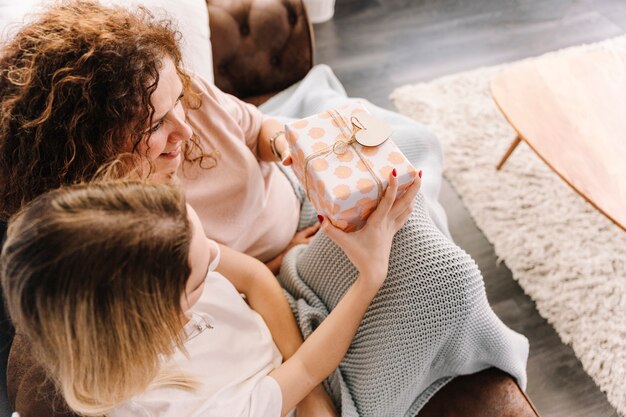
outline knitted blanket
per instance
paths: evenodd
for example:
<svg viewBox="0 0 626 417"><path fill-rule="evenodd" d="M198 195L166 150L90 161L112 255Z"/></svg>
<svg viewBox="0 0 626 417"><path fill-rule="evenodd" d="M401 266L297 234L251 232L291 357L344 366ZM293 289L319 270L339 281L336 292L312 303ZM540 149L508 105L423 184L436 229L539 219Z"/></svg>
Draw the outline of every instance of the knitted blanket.
<svg viewBox="0 0 626 417"><path fill-rule="evenodd" d="M400 136L393 139L417 168L426 166L424 183L408 223L396 234L390 258L389 276L369 308L341 365L325 383L343 417L398 416L414 417L421 408L439 389L455 376L477 372L488 367L496 367L514 376L523 388L526 384L526 360L528 355L528 340L505 326L489 307L482 277L473 259L449 239L444 213L437 201L442 156L434 138L415 122L405 118L395 119L395 114L370 105L370 111L390 121ZM305 339L337 304L357 276L357 272L342 251L326 236L320 232L309 245L296 246L286 255L278 278L288 294L291 305ZM329 68L314 69L313 73L286 95L261 110L300 118L334 106L347 97ZM312 212L305 201L302 221L307 222ZM316 88L310 95L297 89ZM438 177L426 183L426 173ZM308 103L298 97L316 98ZM275 103L291 103L287 109Z"/></svg>
<svg viewBox="0 0 626 417"><path fill-rule="evenodd" d="M350 348L339 368L327 381L327 387L344 417L389 416L414 417L431 396L454 376L476 372L489 367L496 367L514 376L523 388L526 383L525 369L528 352L527 340L504 325L492 311L487 301L481 274L471 257L453 243L433 224L425 208L423 196L418 195L414 212L407 223L394 238L388 277L366 314ZM290 303L305 339L335 306L357 276L357 272L345 255L327 236L319 233L310 244L297 247L288 253L281 269L279 280L289 294Z"/></svg>

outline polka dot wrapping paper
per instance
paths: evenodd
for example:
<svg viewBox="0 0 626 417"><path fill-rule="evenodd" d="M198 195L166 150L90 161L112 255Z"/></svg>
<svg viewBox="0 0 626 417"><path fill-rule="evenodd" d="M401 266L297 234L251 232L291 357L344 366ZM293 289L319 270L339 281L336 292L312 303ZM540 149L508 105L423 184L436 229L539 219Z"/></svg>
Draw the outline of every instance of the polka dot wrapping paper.
<svg viewBox="0 0 626 417"><path fill-rule="evenodd" d="M295 174L318 213L324 215L337 227L347 231L355 231L362 227L369 216L375 209L388 184L389 175L395 167L399 184L398 198L413 181L418 173L393 142L391 138L376 146L363 146L354 139L354 134L364 127L358 120L359 114L369 113L360 102L347 104L285 125L286 136L289 143L293 163L292 167Z"/></svg>

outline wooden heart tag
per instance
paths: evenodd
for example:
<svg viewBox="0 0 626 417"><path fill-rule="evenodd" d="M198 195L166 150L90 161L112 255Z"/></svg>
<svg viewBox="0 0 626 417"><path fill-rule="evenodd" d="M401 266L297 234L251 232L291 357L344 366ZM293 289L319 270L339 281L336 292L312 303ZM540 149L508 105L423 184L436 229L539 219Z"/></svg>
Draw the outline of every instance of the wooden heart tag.
<svg viewBox="0 0 626 417"><path fill-rule="evenodd" d="M384 121L373 116L367 113L363 113L352 118L353 125L354 125L361 129L355 134L355 138L358 143L364 146L373 147L377 146L385 142L390 137L393 132L391 126Z"/></svg>

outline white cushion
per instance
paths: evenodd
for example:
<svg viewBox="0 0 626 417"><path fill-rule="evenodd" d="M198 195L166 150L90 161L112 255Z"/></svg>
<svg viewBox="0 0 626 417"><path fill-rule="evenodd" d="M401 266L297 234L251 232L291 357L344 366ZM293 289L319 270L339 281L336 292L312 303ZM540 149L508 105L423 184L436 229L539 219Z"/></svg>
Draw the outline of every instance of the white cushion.
<svg viewBox="0 0 626 417"><path fill-rule="evenodd" d="M205 0L101 0L103 4L113 4L131 7L141 4L145 6L159 18L170 18L182 35L181 44L184 64L187 69L200 75L213 84L213 69L208 10ZM0 0L0 39L4 40L13 35L19 28L21 22L28 19L27 14L32 11L37 11L48 2L40 0Z"/></svg>
<svg viewBox="0 0 626 417"><path fill-rule="evenodd" d="M24 0L19 2L12 0L0 0L0 40L4 42L15 34L21 25L20 24L24 19L25 15L34 10L35 5L42 3L40 1Z"/></svg>
<svg viewBox="0 0 626 417"><path fill-rule="evenodd" d="M208 8L205 0L100 0L105 4L114 4L131 7L141 4L153 12L157 18L170 18L182 35L182 50L184 66L189 70L198 74L209 82L213 83L213 72L212 51L211 47Z"/></svg>

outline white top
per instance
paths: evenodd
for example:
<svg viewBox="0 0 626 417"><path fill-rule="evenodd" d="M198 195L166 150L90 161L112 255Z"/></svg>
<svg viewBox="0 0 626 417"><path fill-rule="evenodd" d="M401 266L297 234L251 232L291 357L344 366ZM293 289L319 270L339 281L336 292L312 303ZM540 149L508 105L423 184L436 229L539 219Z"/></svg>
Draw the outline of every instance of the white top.
<svg viewBox="0 0 626 417"><path fill-rule="evenodd" d="M192 308L191 319L185 327L187 338L185 344L189 357L178 350L164 366L175 367L196 378L202 384L197 391L191 392L173 388L161 388L149 390L111 412L111 417L280 417L283 397L278 383L267 374L282 363L282 357L273 341L270 331L260 315L250 308L229 280L215 270L220 257L218 248L216 257L210 264L202 297Z"/></svg>

